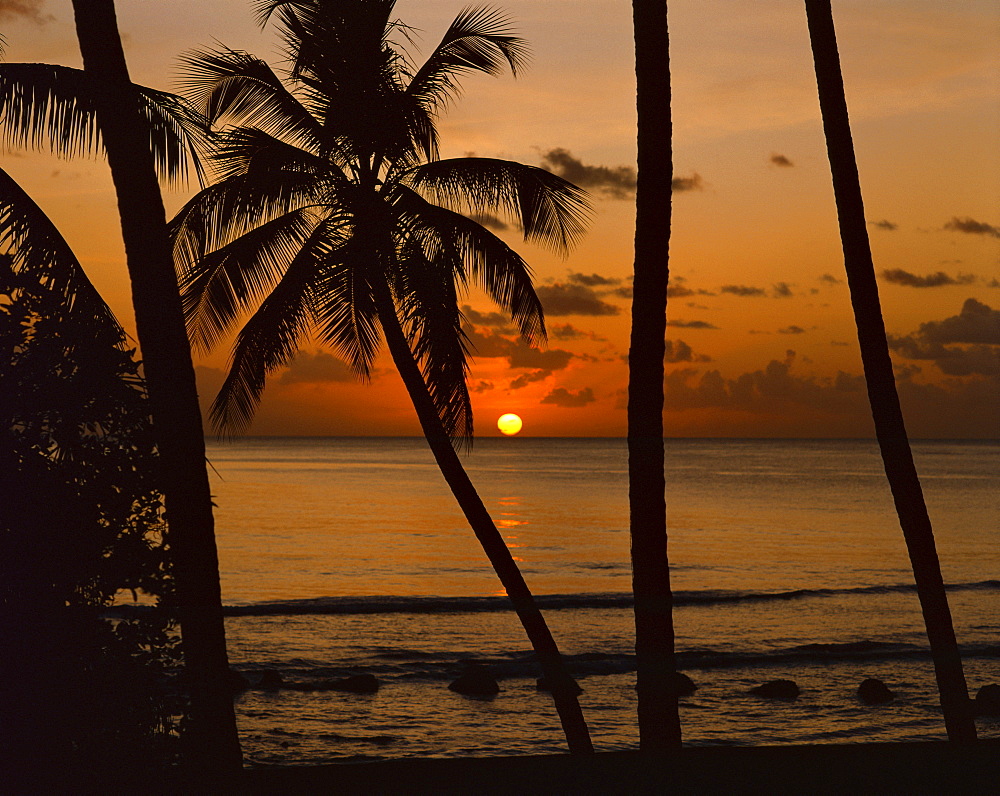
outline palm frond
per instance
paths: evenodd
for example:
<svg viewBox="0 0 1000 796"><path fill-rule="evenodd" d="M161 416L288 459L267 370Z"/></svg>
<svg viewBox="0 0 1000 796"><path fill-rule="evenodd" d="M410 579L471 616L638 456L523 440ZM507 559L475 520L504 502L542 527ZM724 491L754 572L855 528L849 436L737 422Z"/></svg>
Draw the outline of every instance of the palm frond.
<svg viewBox="0 0 1000 796"><path fill-rule="evenodd" d="M215 134L212 138L213 147L211 161L215 175L220 181L242 174L252 175L255 180L271 180L278 182L290 177L296 180L309 177L316 182L317 188L325 183L331 187L344 184L347 178L330 158L321 156L275 137L268 133L253 127L238 127Z"/></svg>
<svg viewBox="0 0 1000 796"><path fill-rule="evenodd" d="M515 75L528 64L529 52L526 42L512 34L511 22L500 10L485 6L463 10L453 22L435 50L409 81L407 94L417 98L430 109L437 109L445 105L460 92L459 79L462 75L475 71L497 76L506 66Z"/></svg>
<svg viewBox="0 0 1000 796"><path fill-rule="evenodd" d="M136 85L139 93L140 110L146 121L149 130L150 148L154 158L154 164L159 176L174 184L187 182L189 165L193 168L200 184L204 185L204 174L202 158L207 149L208 128L205 119L199 114L182 98L177 95Z"/></svg>
<svg viewBox="0 0 1000 796"><path fill-rule="evenodd" d="M381 334L372 290L371 279L386 279L370 252L359 245L356 239L348 238L332 245L324 258L316 284L316 297L317 337L337 350L350 365L359 378L366 380L370 378L371 368L380 346Z"/></svg>
<svg viewBox="0 0 1000 796"><path fill-rule="evenodd" d="M447 260L432 260L426 257L422 248L414 242L402 248L394 283L394 292L408 342L443 425L448 435L470 446L474 433L473 414L467 384L469 365L467 359L467 339L462 329L462 316L458 308L458 296L455 273Z"/></svg>
<svg viewBox="0 0 1000 796"><path fill-rule="evenodd" d="M411 186L434 202L454 210L474 214L500 214L521 225L525 240L536 242L566 254L584 232L592 211L585 192L571 183L541 168L499 159L467 157L429 162L417 166L400 176L400 182Z"/></svg>
<svg viewBox="0 0 1000 796"><path fill-rule="evenodd" d="M231 124L251 123L256 127L284 140L300 144L315 152L320 149L324 136L321 124L288 89L265 61L247 52L221 48L191 52L183 57L185 76L180 82L183 92L191 99L212 125L225 121Z"/></svg>
<svg viewBox="0 0 1000 796"><path fill-rule="evenodd" d="M74 253L50 219L6 171L0 168L0 247L7 249L12 271L30 278L33 283L43 285L61 297L65 309L105 324L124 334L116 318L86 275Z"/></svg>
<svg viewBox="0 0 1000 796"><path fill-rule="evenodd" d="M313 301L315 293L316 260L322 250L323 239L322 230L317 228L297 254L278 283L238 334L232 353L229 372L212 406L210 415L214 429L225 435L234 437L247 429L259 404L268 374L288 363L299 349L301 340L307 335L314 321Z"/></svg>
<svg viewBox="0 0 1000 796"><path fill-rule="evenodd" d="M86 76L82 70L56 65L29 63L1 63L0 68L0 132L6 145L21 148L48 149L60 157L92 155L99 151L99 131Z"/></svg>
<svg viewBox="0 0 1000 796"><path fill-rule="evenodd" d="M299 209L283 215L257 227L224 246L203 256L188 270L181 275L182 299L189 336L193 345L206 352L211 350L249 308L258 304L276 284L316 225L314 214L308 210Z"/></svg>
<svg viewBox="0 0 1000 796"><path fill-rule="evenodd" d="M434 261L447 262L450 269L464 282L467 277L476 282L516 323L523 339L530 344L544 342L546 335L543 308L534 290L531 270L523 258L500 238L477 222L451 210L430 203L410 189L399 185L395 194L395 205L401 228L420 245L426 257Z"/></svg>

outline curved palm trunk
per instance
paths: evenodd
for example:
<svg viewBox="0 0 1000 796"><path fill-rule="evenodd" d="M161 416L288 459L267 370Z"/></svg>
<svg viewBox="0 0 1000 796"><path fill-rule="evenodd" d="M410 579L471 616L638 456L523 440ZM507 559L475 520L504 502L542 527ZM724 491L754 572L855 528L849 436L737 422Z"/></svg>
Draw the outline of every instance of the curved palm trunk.
<svg viewBox="0 0 1000 796"><path fill-rule="evenodd" d="M671 202L672 158L667 6L663 0L632 0L636 56L638 132L638 171L632 321L629 356L628 431L630 523L636 641L638 717L641 751L660 752L680 749L681 739L677 694L673 686L675 665L672 602L667 545L663 428L663 389Z"/></svg>
<svg viewBox="0 0 1000 796"><path fill-rule="evenodd" d="M846 267L873 419L886 473L909 554L933 658L947 732L951 741L975 741L976 730L931 526L904 425L887 344L850 127L830 0L805 0L824 128L831 166Z"/></svg>
<svg viewBox="0 0 1000 796"><path fill-rule="evenodd" d="M376 305L389 350L415 408L425 436L442 473L506 591L537 655L544 675L549 684L571 753L593 753L593 747L578 699L579 688L566 669L554 639L501 535L466 472L441 422L398 320L388 285L380 285L375 288Z"/></svg>
<svg viewBox="0 0 1000 796"><path fill-rule="evenodd" d="M137 105L127 102L133 93L118 31L113 0L73 0L77 31L86 72L92 76L96 111L117 194L136 320L157 443L169 528L169 543L174 556L177 596L186 665L191 684L190 720L184 733L192 763L206 773L228 773L239 769L242 762L229 683L217 555L202 426L193 369L167 233L164 210L146 132Z"/></svg>

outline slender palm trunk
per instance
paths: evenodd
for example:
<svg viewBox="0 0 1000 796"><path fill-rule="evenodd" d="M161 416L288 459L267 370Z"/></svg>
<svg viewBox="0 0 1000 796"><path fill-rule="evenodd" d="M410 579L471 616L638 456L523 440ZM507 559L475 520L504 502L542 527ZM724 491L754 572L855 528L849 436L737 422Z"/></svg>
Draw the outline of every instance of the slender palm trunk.
<svg viewBox="0 0 1000 796"><path fill-rule="evenodd" d="M909 554L933 658L947 732L950 740L968 742L976 739L976 729L932 531L903 420L892 369L881 310L845 96L830 0L805 0L824 128L831 167L846 267L873 419L886 473Z"/></svg>
<svg viewBox="0 0 1000 796"><path fill-rule="evenodd" d="M665 0L632 0L636 57L638 132L638 170L632 320L629 357L628 428L630 521L636 643L638 718L641 751L660 752L680 749L681 739L677 694L674 685L675 664L672 601L667 545L663 428L663 389L670 226L671 218L672 135L667 13Z"/></svg>
<svg viewBox="0 0 1000 796"><path fill-rule="evenodd" d="M157 443L169 530L168 541L174 557L177 596L186 665L192 688L189 720L185 733L192 764L209 774L237 771L242 761L230 690L216 546L202 425L192 362L169 245L163 205L149 147L149 139L131 85L117 27L113 0L73 0L78 35L86 73L91 76L96 111L117 194L136 320Z"/></svg>
<svg viewBox="0 0 1000 796"><path fill-rule="evenodd" d="M380 285L375 288L376 305L389 350L415 408L425 436L444 477L504 587L527 634L549 685L567 740L570 752L588 754L594 751L578 698L579 688L566 669L556 644L515 561L465 470L441 422L428 390L399 323L388 286Z"/></svg>

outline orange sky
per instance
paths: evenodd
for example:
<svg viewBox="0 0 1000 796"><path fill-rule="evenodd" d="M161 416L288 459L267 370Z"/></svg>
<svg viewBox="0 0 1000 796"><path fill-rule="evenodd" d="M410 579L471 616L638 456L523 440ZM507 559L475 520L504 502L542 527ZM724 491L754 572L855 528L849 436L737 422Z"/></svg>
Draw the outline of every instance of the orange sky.
<svg viewBox="0 0 1000 796"><path fill-rule="evenodd" d="M845 279L801 0L670 0L676 173L680 180L674 203L666 424L670 436L865 436L871 431ZM946 3L939 0L834 0L847 91L887 329L890 333L904 409L913 436L1000 436L1000 207L1000 126L1000 14L991 0ZM512 410L523 417L525 435L623 435L633 230L634 86L629 5L618 0L518 0L503 3L533 47L533 68L520 78L470 78L465 96L441 122L443 156L471 153L547 166L591 189L597 211L589 233L568 260L522 245L511 231L500 233L526 254L536 273L550 331L548 349L535 352L518 343L483 295L468 295L470 334L479 348L472 374L478 435L495 436L497 416ZM417 434L417 421L387 356L370 384L357 384L332 352L312 348L270 382L252 434ZM57 223L124 324L131 326L131 310L110 179L101 161L57 161L47 154L5 152L2 163ZM256 30L246 0L184 0L167 3L118 0L119 17L134 80L171 89L178 53L217 41L268 56L274 53L272 36ZM7 42L6 60L79 64L69 0L0 0L0 28ZM421 32L427 53L464 3L439 0L400 0L398 14ZM210 399L226 365L225 350L198 361L202 392ZM187 189L166 194L170 211L191 193Z"/></svg>

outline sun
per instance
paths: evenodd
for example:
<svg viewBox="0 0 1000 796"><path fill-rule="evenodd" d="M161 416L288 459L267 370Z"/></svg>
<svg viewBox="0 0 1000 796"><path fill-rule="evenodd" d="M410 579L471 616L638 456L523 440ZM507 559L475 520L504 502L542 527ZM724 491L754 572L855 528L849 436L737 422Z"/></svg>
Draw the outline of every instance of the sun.
<svg viewBox="0 0 1000 796"><path fill-rule="evenodd" d="M515 435L521 431L522 427L522 419L517 415L512 413L508 413L501 416L498 420L497 424L498 428L504 435L511 436Z"/></svg>

